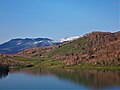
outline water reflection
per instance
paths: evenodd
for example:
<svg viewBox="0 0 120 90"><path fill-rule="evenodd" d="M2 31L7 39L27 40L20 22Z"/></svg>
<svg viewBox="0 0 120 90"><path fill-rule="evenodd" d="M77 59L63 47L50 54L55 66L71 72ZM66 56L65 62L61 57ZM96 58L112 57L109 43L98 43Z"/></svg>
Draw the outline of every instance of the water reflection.
<svg viewBox="0 0 120 90"><path fill-rule="evenodd" d="M107 88L116 86L120 86L120 71L116 71L102 70L69 70L68 72L58 73L57 72L57 76L58 76L62 79L66 79L71 81L77 84L82 84L88 87L96 89L103 88Z"/></svg>
<svg viewBox="0 0 120 90"><path fill-rule="evenodd" d="M58 77L59 79L66 80L70 82L74 83L78 85L83 85L89 88L94 89L98 89L116 87L120 87L120 70L86 70L70 69L47 69L35 68L31 68L29 69L15 70L11 70L10 73L23 72L30 75L38 75L36 76L45 75L54 75Z"/></svg>
<svg viewBox="0 0 120 90"><path fill-rule="evenodd" d="M4 78L8 75L8 71L0 71L0 79Z"/></svg>

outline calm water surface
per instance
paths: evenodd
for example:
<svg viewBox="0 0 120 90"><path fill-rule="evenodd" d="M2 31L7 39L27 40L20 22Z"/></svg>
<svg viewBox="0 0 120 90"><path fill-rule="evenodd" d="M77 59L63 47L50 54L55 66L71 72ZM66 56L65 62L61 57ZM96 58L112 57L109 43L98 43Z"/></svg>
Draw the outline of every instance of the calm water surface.
<svg viewBox="0 0 120 90"><path fill-rule="evenodd" d="M0 72L0 90L36 90L59 90L57 89L62 90L120 90L120 71L118 70L82 70L64 69L40 69L32 68L30 69L12 70L9 72Z"/></svg>

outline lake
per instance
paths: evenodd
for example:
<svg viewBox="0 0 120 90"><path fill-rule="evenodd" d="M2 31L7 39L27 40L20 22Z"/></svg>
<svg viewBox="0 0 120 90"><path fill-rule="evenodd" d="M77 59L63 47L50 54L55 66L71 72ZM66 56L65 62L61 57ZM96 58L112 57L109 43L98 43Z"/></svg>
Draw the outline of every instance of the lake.
<svg viewBox="0 0 120 90"><path fill-rule="evenodd" d="M36 90L72 90L120 90L120 70L88 70L70 69L50 69L32 68L28 68L24 69L16 70L12 70L9 72L0 72L0 90Z"/></svg>

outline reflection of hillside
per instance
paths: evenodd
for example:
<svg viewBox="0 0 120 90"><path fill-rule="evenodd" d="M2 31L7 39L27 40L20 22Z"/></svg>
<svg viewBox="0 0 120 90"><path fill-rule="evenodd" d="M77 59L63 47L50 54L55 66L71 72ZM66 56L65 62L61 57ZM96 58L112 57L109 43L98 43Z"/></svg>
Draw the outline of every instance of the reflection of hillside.
<svg viewBox="0 0 120 90"><path fill-rule="evenodd" d="M12 73L22 72L30 75L38 75L36 76L41 75L50 75L51 74L50 70L46 69L48 70L44 69L38 68L26 68L24 69L13 69L9 72Z"/></svg>
<svg viewBox="0 0 120 90"><path fill-rule="evenodd" d="M111 71L107 70L109 71L103 70L68 70L67 72L63 71L62 72L58 71L60 72L55 72L55 73L58 77L62 79L66 79L78 84L82 84L90 87L91 88L97 88L95 89L102 88L116 86L120 86L120 71Z"/></svg>
<svg viewBox="0 0 120 90"><path fill-rule="evenodd" d="M61 69L58 70L54 69L36 69L33 68L31 69L18 70L20 71L18 72L22 72L32 75L54 75L58 77L60 79L62 79L70 81L79 85L80 84L84 85L91 88L96 89L105 88L115 86L120 86L120 71L118 70L113 71L109 70L76 70L66 69L68 70L64 69L65 70ZM19 71L14 71L16 70L12 71L11 72L11 73L16 72L17 72Z"/></svg>

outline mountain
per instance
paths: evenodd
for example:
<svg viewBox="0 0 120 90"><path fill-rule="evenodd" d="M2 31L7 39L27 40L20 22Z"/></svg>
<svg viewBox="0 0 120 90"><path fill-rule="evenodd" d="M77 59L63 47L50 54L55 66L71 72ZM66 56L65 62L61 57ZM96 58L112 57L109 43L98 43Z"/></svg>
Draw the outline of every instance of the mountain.
<svg viewBox="0 0 120 90"><path fill-rule="evenodd" d="M78 64L80 65L85 64L100 65L104 66L105 65L120 65L120 32L110 33L112 32L94 32L87 34L75 40L55 46L50 47L38 48L28 49L17 54L27 56L37 56L48 57L49 59L56 60L61 60L66 65L73 65Z"/></svg>
<svg viewBox="0 0 120 90"><path fill-rule="evenodd" d="M24 39L17 38L19 39L13 39L0 45L0 53L8 53L6 54L10 53L8 54L12 53L16 53L25 49L29 48L38 47L49 46L59 44L59 42L54 42L54 40L46 38L38 38L32 39L28 38Z"/></svg>
<svg viewBox="0 0 120 90"><path fill-rule="evenodd" d="M74 40L80 37L78 36L74 36L76 37L63 38L57 41L51 39L45 38L37 38L33 39L29 38L21 39L22 38L14 39L13 39L0 45L0 53L3 54L11 54L16 53L29 48L41 47L48 46L58 45L63 43L66 42Z"/></svg>
<svg viewBox="0 0 120 90"><path fill-rule="evenodd" d="M49 55L49 56L53 58L51 59L59 60L63 60L63 61L66 65L70 65L86 63L91 63L97 65L95 64L104 65L109 65L111 64L116 65L120 65L120 32L110 33L112 32L93 32L88 34L87 34L82 37L77 39L77 40L72 41L59 46L59 47L53 50Z"/></svg>

